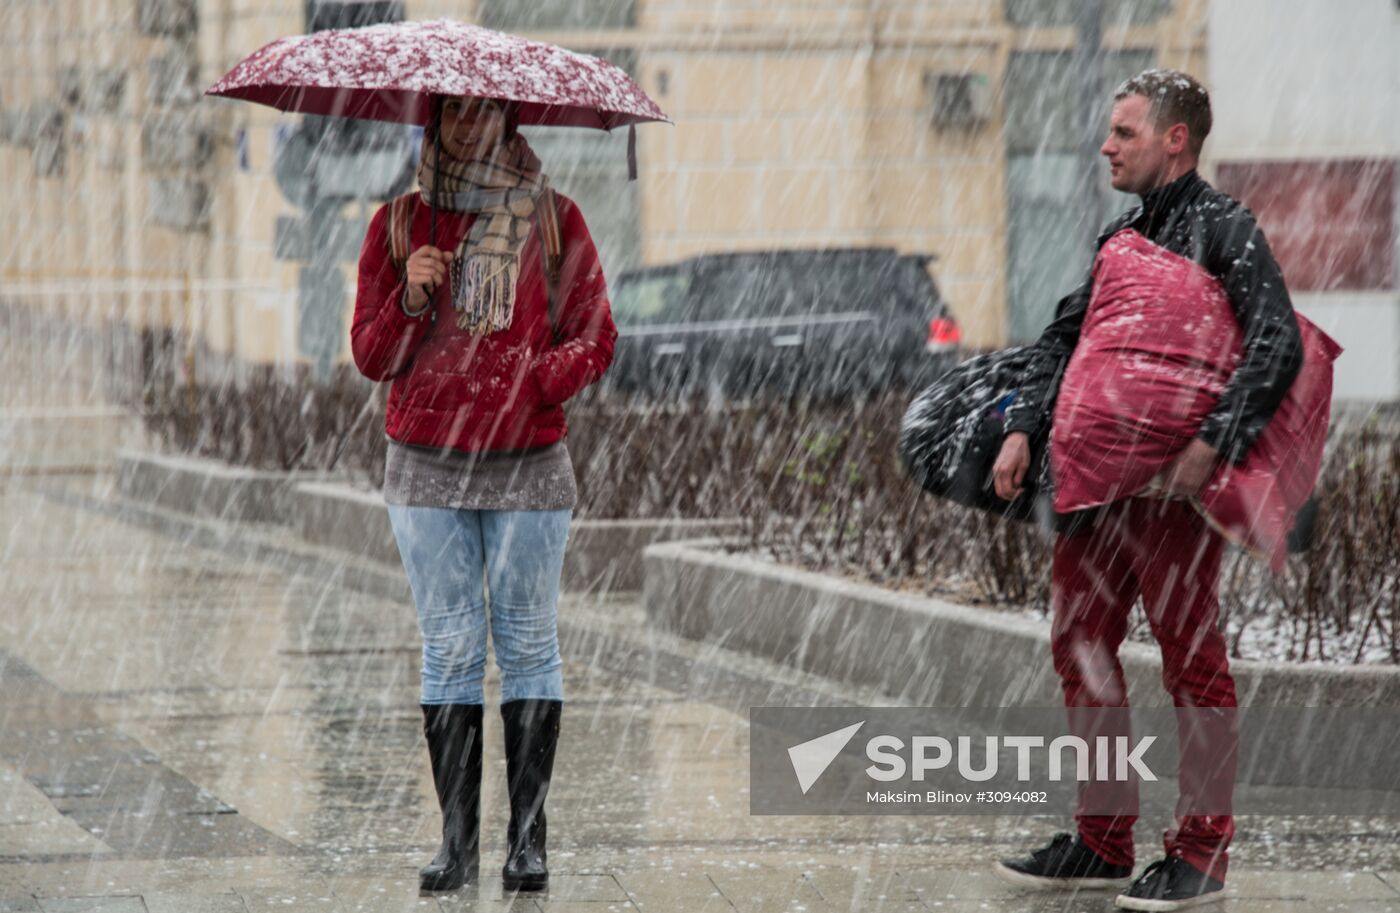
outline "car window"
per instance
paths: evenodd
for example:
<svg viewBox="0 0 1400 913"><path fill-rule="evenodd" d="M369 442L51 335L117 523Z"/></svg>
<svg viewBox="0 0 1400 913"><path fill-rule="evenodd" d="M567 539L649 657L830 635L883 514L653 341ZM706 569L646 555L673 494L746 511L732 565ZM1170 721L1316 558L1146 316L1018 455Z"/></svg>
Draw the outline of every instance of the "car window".
<svg viewBox="0 0 1400 913"><path fill-rule="evenodd" d="M924 257L916 256L902 257L900 285L912 306L918 309L920 313L936 313L945 310L940 294Z"/></svg>
<svg viewBox="0 0 1400 913"><path fill-rule="evenodd" d="M706 270L702 287L697 316L700 320L717 320L769 316L777 312L783 299L790 294L790 279L785 271L775 270L770 263L753 260L735 260Z"/></svg>
<svg viewBox="0 0 1400 913"><path fill-rule="evenodd" d="M660 324L680 320L691 278L685 273L664 273L653 275L641 275L628 277L621 282L613 295L611 304L614 320L619 326Z"/></svg>
<svg viewBox="0 0 1400 913"><path fill-rule="evenodd" d="M834 254L828 257L756 259L736 260L705 272L700 294L702 319L734 319L776 317L796 317L857 311L885 311L895 301L907 296L904 266L894 257L856 257Z"/></svg>

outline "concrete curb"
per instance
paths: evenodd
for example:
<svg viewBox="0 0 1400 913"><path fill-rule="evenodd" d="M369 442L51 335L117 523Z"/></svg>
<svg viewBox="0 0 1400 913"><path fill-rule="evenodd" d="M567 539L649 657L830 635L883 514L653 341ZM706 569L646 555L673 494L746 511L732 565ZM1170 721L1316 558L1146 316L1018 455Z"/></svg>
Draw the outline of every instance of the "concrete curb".
<svg viewBox="0 0 1400 913"><path fill-rule="evenodd" d="M116 456L117 489L123 497L152 504L171 510L235 522L270 523L288 525L292 522L292 493L295 485L309 480L326 478L325 474L290 472L262 471L231 466L209 459L120 449Z"/></svg>
<svg viewBox="0 0 1400 913"><path fill-rule="evenodd" d="M117 453L117 488L122 497L172 511L235 522L271 523L291 527L309 544L336 549L365 558L398 566L400 558L381 493L358 488L323 474L258 471L234 467L209 459L126 450ZM568 591L641 591L643 573L642 550L653 543L735 533L737 520L582 520L572 523L562 583Z"/></svg>
<svg viewBox="0 0 1400 913"><path fill-rule="evenodd" d="M1059 706L1062 699L1058 679L1050 662L1049 624L775 564L718 550L719 539L654 545L645 550L644 601L649 620L659 628L698 641L745 651L853 684L880 689L914 705L956 707ZM1231 664L1242 707L1400 707L1400 668L1236 661ZM1162 666L1157 650L1142 644L1125 643L1120 657L1135 706L1166 706L1170 703L1161 684Z"/></svg>
<svg viewBox="0 0 1400 913"><path fill-rule="evenodd" d="M563 589L570 591L639 591L642 587L642 550L653 543L732 533L737 529L737 521L653 520L582 520L572 523L563 576ZM382 495L333 481L296 484L293 494L295 524L302 538L309 543L334 548L379 561L397 564L400 558Z"/></svg>
<svg viewBox="0 0 1400 913"><path fill-rule="evenodd" d="M147 435L139 416L120 406L95 405L68 407L62 406L0 409L0 470L9 473L88 472L111 470L123 448L142 447Z"/></svg>

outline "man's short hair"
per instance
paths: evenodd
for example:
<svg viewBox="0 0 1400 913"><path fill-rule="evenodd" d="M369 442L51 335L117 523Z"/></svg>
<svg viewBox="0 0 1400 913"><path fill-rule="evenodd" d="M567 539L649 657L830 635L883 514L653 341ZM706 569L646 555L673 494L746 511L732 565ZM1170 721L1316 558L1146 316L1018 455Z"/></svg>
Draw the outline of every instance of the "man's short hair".
<svg viewBox="0 0 1400 913"><path fill-rule="evenodd" d="M1131 95L1142 95L1151 103L1153 123L1161 130L1179 123L1186 124L1189 134L1189 145L1193 153L1199 157L1204 142L1212 127L1212 117L1209 93L1195 78L1181 71L1155 68L1144 71L1120 84L1114 95L1115 102Z"/></svg>

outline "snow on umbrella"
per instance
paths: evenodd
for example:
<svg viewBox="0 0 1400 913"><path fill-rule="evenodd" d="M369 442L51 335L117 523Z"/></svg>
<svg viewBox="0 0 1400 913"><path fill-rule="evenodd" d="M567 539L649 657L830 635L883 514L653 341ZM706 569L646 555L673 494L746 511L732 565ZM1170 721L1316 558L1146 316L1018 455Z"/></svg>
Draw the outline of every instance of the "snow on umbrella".
<svg viewBox="0 0 1400 913"><path fill-rule="evenodd" d="M435 101L447 97L480 97L516 102L521 124L592 127L607 130L627 125L629 179L637 178L635 123L670 119L625 72L603 59L450 19L421 22L400 22L348 29L325 30L278 39L245 58L204 94L251 101L291 112L432 126L442 109ZM433 238L435 244L437 205L433 205Z"/></svg>
<svg viewBox="0 0 1400 913"><path fill-rule="evenodd" d="M606 130L647 121L669 121L665 114L624 71L602 59L474 25L447 20L384 24L352 29L328 30L278 39L245 58L205 94L253 101L286 111L429 125L435 96L476 96L517 102L522 124L592 127Z"/></svg>

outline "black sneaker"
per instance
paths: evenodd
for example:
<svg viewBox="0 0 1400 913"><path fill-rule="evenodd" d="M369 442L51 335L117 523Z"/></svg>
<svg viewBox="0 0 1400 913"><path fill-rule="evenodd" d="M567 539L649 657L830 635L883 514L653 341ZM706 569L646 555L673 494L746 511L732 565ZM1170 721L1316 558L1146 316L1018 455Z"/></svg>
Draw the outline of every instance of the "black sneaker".
<svg viewBox="0 0 1400 913"><path fill-rule="evenodd" d="M1171 911L1224 900L1224 884L1177 857L1167 857L1148 866L1140 877L1123 893L1117 896L1114 904L1121 909L1141 911Z"/></svg>
<svg viewBox="0 0 1400 913"><path fill-rule="evenodd" d="M1056 834L1047 846L1035 851L1028 857L997 862L993 868L997 875L1010 884L1037 889L1099 889L1120 887L1131 875L1133 867L1108 864L1078 838L1067 833Z"/></svg>

